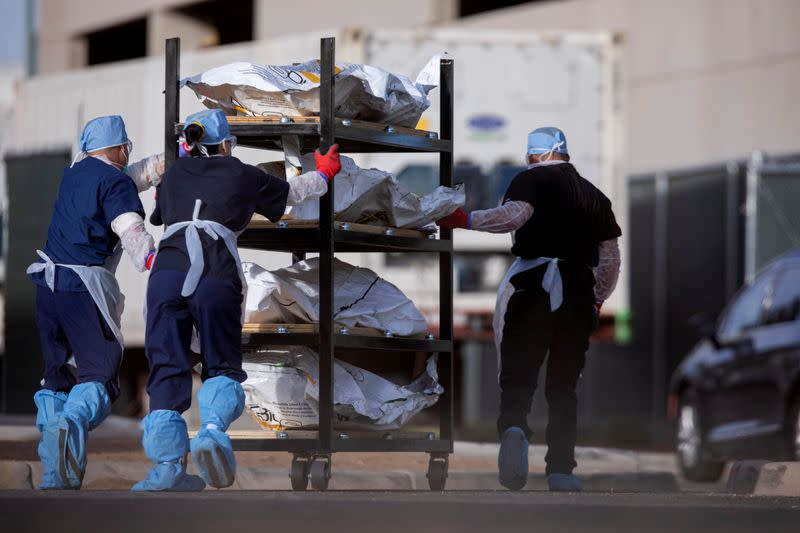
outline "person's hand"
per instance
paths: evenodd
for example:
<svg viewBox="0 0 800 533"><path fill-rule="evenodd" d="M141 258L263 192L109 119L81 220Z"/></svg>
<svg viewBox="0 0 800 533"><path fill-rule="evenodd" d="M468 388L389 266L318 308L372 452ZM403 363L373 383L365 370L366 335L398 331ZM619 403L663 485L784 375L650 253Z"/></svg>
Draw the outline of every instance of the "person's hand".
<svg viewBox="0 0 800 533"><path fill-rule="evenodd" d="M604 302L600 301L596 301L594 305L597 315L599 316Z"/></svg>
<svg viewBox="0 0 800 533"><path fill-rule="evenodd" d="M145 260L145 267L147 271L151 270L156 254L156 250L151 250L148 254Z"/></svg>
<svg viewBox="0 0 800 533"><path fill-rule="evenodd" d="M159 178L163 178L165 171L165 161L162 159L156 163L156 174L157 174Z"/></svg>
<svg viewBox="0 0 800 533"><path fill-rule="evenodd" d="M191 148L188 143L184 142L186 141L180 141L179 144L178 154L178 158L183 158L188 157L190 156Z"/></svg>
<svg viewBox="0 0 800 533"><path fill-rule="evenodd" d="M462 228L469 229L471 225L470 222L470 215L466 212L459 208L448 216L436 221L436 224L442 228L449 229Z"/></svg>
<svg viewBox="0 0 800 533"><path fill-rule="evenodd" d="M330 182L341 169L340 157L338 144L333 144L325 154L321 154L318 148L314 153L317 171L326 181Z"/></svg>

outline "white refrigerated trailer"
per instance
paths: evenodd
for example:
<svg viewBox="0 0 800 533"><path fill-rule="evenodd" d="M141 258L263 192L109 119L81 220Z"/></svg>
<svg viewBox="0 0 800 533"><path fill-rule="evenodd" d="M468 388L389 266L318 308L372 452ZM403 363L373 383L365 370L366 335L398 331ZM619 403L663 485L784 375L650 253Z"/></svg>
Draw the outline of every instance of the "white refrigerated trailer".
<svg viewBox="0 0 800 533"><path fill-rule="evenodd" d="M572 160L583 175L610 196L624 232L627 200L624 160L624 134L620 93L619 48L615 34L505 32L430 28L408 31L349 29L325 33L336 37L336 60L371 64L413 77L432 55L445 52L455 58L455 159L480 168L489 180L497 166L523 165L527 133L536 126L555 125L567 133ZM122 114L135 145L133 159L163 150L164 82L164 57L152 57L39 77L22 82L17 88L10 151L31 155L73 150L84 121L103 114ZM180 76L189 76L229 62L240 61L269 64L284 64L317 58L320 34L314 33L185 53L181 55ZM491 312L495 301L492 286L502 278L510 237L456 231L455 243L484 282L463 291L464 277L456 273L456 324L464 320L459 311ZM436 315L438 287L421 285L418 280L436 277L421 275L420 266L408 267L399 257L366 255L353 261L372 268L404 290L431 319ZM123 260L117 274L127 302L122 327L129 346L143 346L144 336L143 310L146 279ZM355 157L360 164L398 172L411 168L437 165L433 155L375 154ZM255 261L268 268L288 265L287 255L247 251L242 259ZM627 309L627 285L624 274L616 293L604 309L612 312ZM187 114L204 108L190 89L181 90L181 114ZM438 131L438 97L431 98L435 105L423 115L419 128ZM248 163L263 162L263 153L239 147L236 155ZM153 209L153 191L141 194L147 212ZM40 205L48 214L52 205Z"/></svg>

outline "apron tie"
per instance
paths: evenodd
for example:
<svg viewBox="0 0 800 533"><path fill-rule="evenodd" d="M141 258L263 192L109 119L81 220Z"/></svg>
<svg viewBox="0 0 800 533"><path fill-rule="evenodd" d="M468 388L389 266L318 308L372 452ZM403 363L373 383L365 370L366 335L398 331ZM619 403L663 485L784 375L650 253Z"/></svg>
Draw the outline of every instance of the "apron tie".
<svg viewBox="0 0 800 533"><path fill-rule="evenodd" d="M103 266L93 266L62 264L55 263L47 254L40 250L36 250L39 257L44 261L31 264L26 270L26 274L34 274L44 271L46 286L55 293L55 273L56 267L65 268L74 272L82 282L119 344L124 349L124 341L120 327L121 317L124 306L124 296L121 292L113 273Z"/></svg>
<svg viewBox="0 0 800 533"><path fill-rule="evenodd" d="M560 308L563 301L563 284L558 265L559 259L555 258L550 259L546 258L539 258L544 259L548 262L547 268L542 280L542 288L549 294L551 311L553 312Z"/></svg>
<svg viewBox="0 0 800 533"><path fill-rule="evenodd" d="M505 315L508 303L516 289L511 283L511 279L518 274L542 265L547 264L547 268L543 276L541 285L543 289L549 296L551 313L560 308L563 302L563 283L558 264L561 259L542 257L535 259L523 259L518 257L512 264L498 289L493 325L495 344L498 361L498 381L500 376L501 364L501 347L505 322Z"/></svg>
<svg viewBox="0 0 800 533"><path fill-rule="evenodd" d="M238 252L235 233L219 222L199 219L199 214L202 203L200 199L196 199L191 221L182 222L170 225L162 238L162 242L175 234L181 229L185 228L185 240L190 262L190 266L183 284L181 294L184 298L192 295L196 289L202 276L205 266L203 249L199 231L203 231L214 240L222 239L236 263L240 279L244 287L246 283L243 273L240 258Z"/></svg>
<svg viewBox="0 0 800 533"><path fill-rule="evenodd" d="M54 281L55 273L55 264L42 250L36 250L36 252L40 258L45 262L43 263L34 263L29 266L26 271L26 274L34 274L43 271L45 272L45 280L47 285L51 292L55 291Z"/></svg>

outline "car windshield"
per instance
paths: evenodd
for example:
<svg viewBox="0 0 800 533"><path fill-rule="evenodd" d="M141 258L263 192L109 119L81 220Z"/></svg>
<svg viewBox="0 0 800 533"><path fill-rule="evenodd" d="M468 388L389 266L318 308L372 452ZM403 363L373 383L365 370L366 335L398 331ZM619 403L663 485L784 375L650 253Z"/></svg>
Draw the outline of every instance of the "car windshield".
<svg viewBox="0 0 800 533"><path fill-rule="evenodd" d="M729 340L740 336L744 331L757 325L761 318L767 292L774 277L775 269L770 269L763 273L748 287L744 289L736 296L723 317L718 333L719 340Z"/></svg>
<svg viewBox="0 0 800 533"><path fill-rule="evenodd" d="M768 321L771 323L795 320L798 316L798 309L800 306L800 261L790 263L778 272L774 286L770 292L765 305L766 311L768 315Z"/></svg>

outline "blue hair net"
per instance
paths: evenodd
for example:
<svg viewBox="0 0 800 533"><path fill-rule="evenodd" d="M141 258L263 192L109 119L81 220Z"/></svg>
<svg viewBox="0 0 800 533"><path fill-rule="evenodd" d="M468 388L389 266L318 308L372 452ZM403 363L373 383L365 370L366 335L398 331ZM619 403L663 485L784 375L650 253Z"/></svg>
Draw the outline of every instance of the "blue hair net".
<svg viewBox="0 0 800 533"><path fill-rule="evenodd" d="M561 154L568 155L567 142L565 134L560 129L553 127L544 127L533 130L528 136L528 143L527 154L543 154L555 152Z"/></svg>
<svg viewBox="0 0 800 533"><path fill-rule="evenodd" d="M80 137L79 146L80 151L85 152L89 152L101 149L127 144L129 141L126 131L123 118L117 115L112 115L95 118L87 123Z"/></svg>
<svg viewBox="0 0 800 533"><path fill-rule="evenodd" d="M218 109L210 109L189 115L184 124L184 131L190 124L198 124L203 128L204 134L199 141L202 144L210 145L219 144L231 138L229 126L226 118L223 112Z"/></svg>

